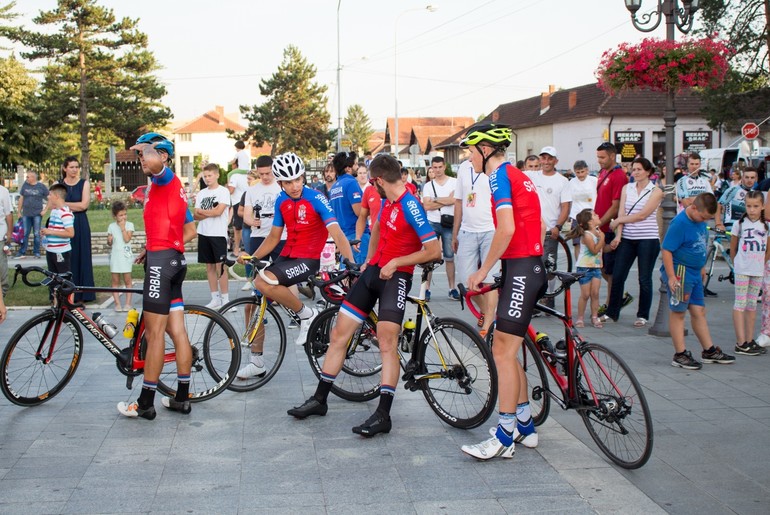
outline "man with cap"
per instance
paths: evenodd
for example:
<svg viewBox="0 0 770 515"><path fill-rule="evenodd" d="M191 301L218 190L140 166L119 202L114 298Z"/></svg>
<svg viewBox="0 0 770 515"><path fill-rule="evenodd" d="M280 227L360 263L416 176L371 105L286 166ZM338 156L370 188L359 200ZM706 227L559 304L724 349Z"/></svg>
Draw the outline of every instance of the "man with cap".
<svg viewBox="0 0 770 515"><path fill-rule="evenodd" d="M536 186L541 206L541 215L547 229L544 244L544 260L555 264L557 260L558 238L563 225L568 219L572 199L568 179L556 171L555 167L558 162L558 157L556 149L550 145L542 148L539 156L540 170L528 170L524 172ZM553 304L553 299L547 299L547 303Z"/></svg>

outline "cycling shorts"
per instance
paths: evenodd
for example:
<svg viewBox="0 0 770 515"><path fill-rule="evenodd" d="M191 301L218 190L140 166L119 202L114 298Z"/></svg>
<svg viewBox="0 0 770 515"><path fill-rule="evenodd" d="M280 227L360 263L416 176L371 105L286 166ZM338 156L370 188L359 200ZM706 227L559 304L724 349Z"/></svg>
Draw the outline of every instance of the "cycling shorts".
<svg viewBox="0 0 770 515"><path fill-rule="evenodd" d="M265 269L266 272L271 272L282 286L289 286L300 283L315 275L319 271L320 265L320 259L300 258L288 258L280 255L276 261Z"/></svg>
<svg viewBox="0 0 770 515"><path fill-rule="evenodd" d="M501 260L502 270L502 283L496 315L496 328L502 332L521 337L525 337L535 305L545 292L547 285L543 261L540 256L506 259Z"/></svg>
<svg viewBox="0 0 770 515"><path fill-rule="evenodd" d="M143 290L143 307L144 311L157 314L168 315L170 311L184 310L184 306L182 294L182 284L185 277L187 268L184 254L172 249L157 251L148 251L145 260L145 276Z"/></svg>
<svg viewBox="0 0 770 515"><path fill-rule="evenodd" d="M369 265L362 274L360 278L355 282L347 295L340 309L340 313L348 316L359 322L363 322L379 300L378 320L402 324L406 302L406 297L411 288L412 274L402 271L398 271L388 280L381 279L379 276L381 268L375 265Z"/></svg>

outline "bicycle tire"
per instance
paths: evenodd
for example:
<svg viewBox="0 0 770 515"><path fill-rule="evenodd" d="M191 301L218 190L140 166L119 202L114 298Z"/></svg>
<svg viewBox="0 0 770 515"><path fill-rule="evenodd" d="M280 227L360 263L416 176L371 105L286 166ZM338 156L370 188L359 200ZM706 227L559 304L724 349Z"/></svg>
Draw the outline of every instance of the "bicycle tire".
<svg viewBox="0 0 770 515"><path fill-rule="evenodd" d="M379 396L382 364L376 334L376 326L368 317L354 334L348 346L348 352L344 363L334 382L331 391L337 396L348 401L361 402L371 400ZM305 344L305 351L314 374L320 379L324 358L329 344L331 331L334 326L339 310L339 306L333 306L320 313L312 323L308 331L308 338Z"/></svg>
<svg viewBox="0 0 770 515"><path fill-rule="evenodd" d="M709 248L705 262L707 266L707 271L706 278L704 284L704 290L707 289L710 283L713 273L715 261L716 247L712 244Z"/></svg>
<svg viewBox="0 0 770 515"><path fill-rule="evenodd" d="M278 313L273 306L267 305L262 324L252 338L254 320L246 320L247 307L253 307L253 315L250 319L256 318L260 303L258 298L249 296L236 299L225 304L219 311L236 330L241 351L241 364L249 363L251 351L250 344L257 338L263 338L263 357L265 369L264 375L246 379L235 378L228 388L233 391L242 392L255 390L267 384L275 375L279 369L284 359L287 345L287 336L286 329Z"/></svg>
<svg viewBox="0 0 770 515"><path fill-rule="evenodd" d="M556 253L557 259L554 267L546 266L546 273L548 285L543 297L548 299L556 297L565 290L565 285L562 281L555 279L552 273L553 270L561 272L573 272L573 261L572 252L567 241L560 235L557 241L557 251Z"/></svg>
<svg viewBox="0 0 770 515"><path fill-rule="evenodd" d="M188 399L192 402L201 402L212 398L223 392L233 381L240 365L241 352L236 331L221 314L204 306L186 305L184 311L184 321L193 356ZM173 398L177 391L171 386L176 382L177 376L176 361L171 361L164 364L158 383L158 390L165 395ZM174 345L167 333L165 339L165 354L174 353Z"/></svg>
<svg viewBox="0 0 770 515"><path fill-rule="evenodd" d="M635 469L644 465L651 455L653 444L653 427L648 405L642 389L636 378L625 362L611 350L599 344L588 343L581 346L579 350L583 365L579 359L575 361L573 372L581 402L577 408L590 435L599 448L612 462L625 469ZM597 396L592 396L589 382Z"/></svg>
<svg viewBox="0 0 770 515"><path fill-rule="evenodd" d="M33 406L41 404L56 396L68 383L75 373L80 363L83 349L83 335L76 319L69 313L65 312L51 361L47 364L35 357L37 350L40 346L47 329L53 330L53 325L56 321L56 311L48 310L27 321L13 334L4 349L0 366L0 374L2 378L0 385L2 392L9 401L20 406ZM47 353L49 343L44 343L42 347L43 354ZM52 335L48 334L49 342Z"/></svg>
<svg viewBox="0 0 770 515"><path fill-rule="evenodd" d="M517 356L526 374L527 388L527 396L530 406L532 419L535 426L541 425L547 418L550 412L550 405L551 399L549 395L548 374L542 359L529 335L525 335L523 343ZM486 336L486 341L491 350L493 343L494 323Z"/></svg>
<svg viewBox="0 0 770 515"><path fill-rule="evenodd" d="M424 395L430 407L441 420L454 427L468 429L476 427L484 423L496 409L497 393L497 374L491 350L472 327L459 319L449 318L436 318L432 325L437 340L433 341L429 328L422 333L416 356L417 364L416 377L426 377L419 382Z"/></svg>

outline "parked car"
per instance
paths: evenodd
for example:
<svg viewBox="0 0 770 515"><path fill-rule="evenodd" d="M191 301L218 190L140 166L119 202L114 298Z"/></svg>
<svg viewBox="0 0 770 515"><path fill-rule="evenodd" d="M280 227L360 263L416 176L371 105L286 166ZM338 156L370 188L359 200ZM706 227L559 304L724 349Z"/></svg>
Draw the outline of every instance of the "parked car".
<svg viewBox="0 0 770 515"><path fill-rule="evenodd" d="M137 207L143 207L146 198L146 194L148 186L147 185L143 185L134 189L131 193L129 198L132 203Z"/></svg>

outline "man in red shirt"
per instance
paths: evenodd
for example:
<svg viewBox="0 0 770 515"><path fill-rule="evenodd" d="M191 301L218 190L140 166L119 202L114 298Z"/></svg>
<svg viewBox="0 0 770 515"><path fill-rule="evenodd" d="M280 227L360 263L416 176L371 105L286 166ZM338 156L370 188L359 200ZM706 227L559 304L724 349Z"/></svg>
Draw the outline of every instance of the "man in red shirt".
<svg viewBox="0 0 770 515"><path fill-rule="evenodd" d="M391 430L390 411L400 373L397 345L405 308L405 298L411 287L414 265L440 259L441 252L436 235L428 222L424 209L413 195L407 191L401 179L399 162L393 157L381 153L370 162L371 181L385 200L377 220L373 223L371 239L361 277L355 282L342 305L330 338L330 344L324 360L322 374L315 393L300 406L288 410L288 414L300 419L313 415L325 415L328 409L327 398L346 358L347 343L379 300L377 335L382 361L382 373L379 404L375 412L362 424L352 428L354 433L367 437Z"/></svg>
<svg viewBox="0 0 770 515"><path fill-rule="evenodd" d="M162 404L168 409L185 414L190 414L189 388L192 358L192 352L184 321L184 305L182 297L182 283L186 274L186 263L184 255L184 243L193 239L196 234L194 222L188 207L186 194L180 180L167 166L174 153L174 144L158 133L148 133L141 136L131 148L137 152L144 173L152 182L144 209L144 218L147 242L145 251L138 257L137 262L145 262L146 271L143 292L143 313L147 346L142 390L136 402L120 402L117 410L126 417L139 417L151 420L155 418L154 397L160 374L164 365L165 335L169 334L175 347L178 385L174 399L163 397Z"/></svg>
<svg viewBox="0 0 770 515"><path fill-rule="evenodd" d="M597 149L597 160L601 169L597 182L597 195L594 210L600 219L601 229L605 236L605 242L612 242L615 236L609 225L610 221L618 216L620 199L623 187L628 183L628 178L622 168L616 161L617 151L615 145L609 142L603 142ZM612 285L612 278L615 256L615 250L605 245L603 252L603 263L602 274L607 284L607 303L600 310L600 316L605 314ZM627 304L626 299L631 297L627 293L623 305Z"/></svg>

